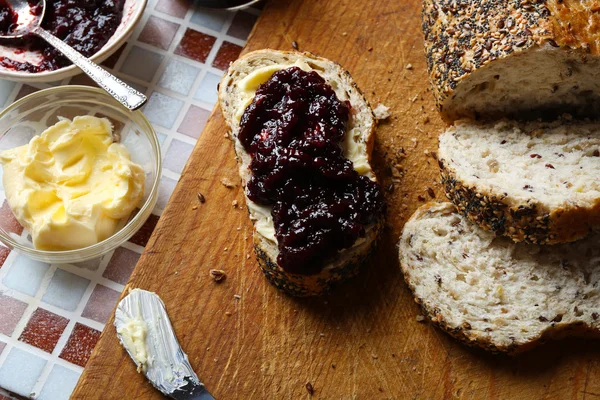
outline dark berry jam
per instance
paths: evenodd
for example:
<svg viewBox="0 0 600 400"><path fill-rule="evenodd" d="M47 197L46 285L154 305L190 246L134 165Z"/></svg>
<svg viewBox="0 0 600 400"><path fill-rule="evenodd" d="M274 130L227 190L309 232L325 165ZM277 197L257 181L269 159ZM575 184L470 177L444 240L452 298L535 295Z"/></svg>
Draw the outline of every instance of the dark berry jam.
<svg viewBox="0 0 600 400"><path fill-rule="evenodd" d="M17 24L18 19L18 15L7 2L6 0L0 0L0 35L10 35L15 28Z"/></svg>
<svg viewBox="0 0 600 400"><path fill-rule="evenodd" d="M45 14L42 21L42 27L72 47L86 57L90 57L100 50L112 36L121 22L125 0L47 0ZM0 41L3 46L26 50L39 51L42 55L42 61L39 66L26 62L20 62L4 57L0 57L0 66L17 71L37 72L54 70L72 64L56 50L41 39L32 35L21 39ZM16 21L16 16L8 4L3 0L0 4L0 31L5 33L11 31ZM35 16L42 12L40 7L31 7L31 11Z"/></svg>
<svg viewBox="0 0 600 400"><path fill-rule="evenodd" d="M356 172L351 161L345 158L341 145L344 139L351 108L349 101L341 102L329 84L315 72L305 72L295 66L275 73L266 83L260 85L252 102L246 109L241 119L239 139L247 152L252 156L251 169L252 177L247 184L247 196L257 204L273 206L272 213L279 249L278 264L288 272L308 275L318 273L338 251L351 247L359 237L365 237L365 226L375 222L384 209L383 196L378 184Z"/></svg>

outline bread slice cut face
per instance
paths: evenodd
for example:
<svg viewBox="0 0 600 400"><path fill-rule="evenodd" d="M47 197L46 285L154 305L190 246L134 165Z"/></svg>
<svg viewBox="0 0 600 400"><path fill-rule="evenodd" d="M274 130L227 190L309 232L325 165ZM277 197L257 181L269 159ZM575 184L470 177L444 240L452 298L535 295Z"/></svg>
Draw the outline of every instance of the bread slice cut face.
<svg viewBox="0 0 600 400"><path fill-rule="evenodd" d="M438 155L442 179L448 198L458 207L458 211L485 229L509 237L515 241L544 244L552 244L570 242L581 238L600 225L600 124L587 121L575 122L560 119L551 123L503 121L487 124L482 124L468 120L460 120L440 136Z"/></svg>
<svg viewBox="0 0 600 400"><path fill-rule="evenodd" d="M340 102L349 102L351 109L346 125L344 138L339 144L343 157L351 162L353 171L375 183L376 178L370 164L370 158L374 138L373 134L376 123L371 108L348 73L335 63L308 53L288 52L265 49L249 53L232 64L219 86L219 99L222 112L229 129L230 138L233 142L236 154L250 218L254 226L254 242L259 264L269 280L279 288L292 295L301 296L320 294L329 289L331 285L356 274L360 265L374 246L382 225L383 212L379 213L371 222L364 227L364 233L350 246L337 252L334 256L322 261L323 265L313 269L310 274L290 272L281 266L277 261L280 253L278 234L274 220L273 205L253 200L248 197L249 193L248 185L253 179L252 167L253 157L239 136L243 126L242 120L246 111L256 98L256 91L280 71L296 68L306 72L315 72L332 88Z"/></svg>
<svg viewBox="0 0 600 400"><path fill-rule="evenodd" d="M451 203L430 203L419 208L405 225L399 245L401 267L406 281L428 318L444 330L467 344L498 352L518 353L531 348L546 338L557 338L567 335L599 335L600 325L600 234L596 233L574 243L551 246L545 246L516 243L480 228L461 215Z"/></svg>

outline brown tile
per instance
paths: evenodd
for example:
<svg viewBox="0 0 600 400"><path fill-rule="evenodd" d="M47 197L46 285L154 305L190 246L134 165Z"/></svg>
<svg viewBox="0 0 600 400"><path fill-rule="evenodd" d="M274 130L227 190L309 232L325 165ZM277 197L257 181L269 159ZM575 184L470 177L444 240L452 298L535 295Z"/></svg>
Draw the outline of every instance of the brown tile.
<svg viewBox="0 0 600 400"><path fill-rule="evenodd" d="M121 284L126 284L132 272L140 257L139 254L123 247L119 247L115 251L109 262L103 275L105 278Z"/></svg>
<svg viewBox="0 0 600 400"><path fill-rule="evenodd" d="M11 297L0 294L0 333L11 336L17 324L20 320L27 306L27 304Z"/></svg>
<svg viewBox="0 0 600 400"><path fill-rule="evenodd" d="M18 340L27 343L49 353L53 351L69 321L68 319L41 308L37 308L29 320L24 330Z"/></svg>
<svg viewBox="0 0 600 400"><path fill-rule="evenodd" d="M179 18L184 18L190 6L191 1L187 0L158 0L154 10Z"/></svg>
<svg viewBox="0 0 600 400"><path fill-rule="evenodd" d="M150 16L139 36L138 41L149 44L164 50L168 49L180 25L175 23L171 22L152 16Z"/></svg>
<svg viewBox="0 0 600 400"><path fill-rule="evenodd" d="M23 232L23 228L14 216L6 200L5 199L0 209L0 225L5 231L19 235Z"/></svg>
<svg viewBox="0 0 600 400"><path fill-rule="evenodd" d="M216 41L215 37L194 30L188 28L185 33L179 44L175 50L175 54L181 55L195 60L204 63Z"/></svg>
<svg viewBox="0 0 600 400"><path fill-rule="evenodd" d="M126 44L124 44L118 49L102 63L102 65L108 68L114 68L114 67L126 46Z"/></svg>
<svg viewBox="0 0 600 400"><path fill-rule="evenodd" d="M142 227L129 241L135 244L145 247L149 240L151 235L155 228L157 223L158 223L159 217L153 214L152 213L148 219Z"/></svg>
<svg viewBox="0 0 600 400"><path fill-rule="evenodd" d="M240 39L245 40L247 39L257 20L257 17L253 15L243 11L239 11L235 16L228 31L227 30L227 35Z"/></svg>
<svg viewBox="0 0 600 400"><path fill-rule="evenodd" d="M0 268L2 267L7 258L10 253L10 249L7 248L0 245Z"/></svg>
<svg viewBox="0 0 600 400"><path fill-rule="evenodd" d="M97 285L94 289L90 298L86 306L83 311L82 316L96 321L105 324L110 316L114 307L119 299L120 293L105 286L101 285Z"/></svg>
<svg viewBox="0 0 600 400"><path fill-rule="evenodd" d="M226 70L231 62L235 61L239 56L242 50L242 47L232 43L224 41L219 49L215 58L212 64L213 67L223 70Z"/></svg>
<svg viewBox="0 0 600 400"><path fill-rule="evenodd" d="M101 332L80 323L76 323L70 337L69 338L59 357L67 361L80 366L84 368L100 336Z"/></svg>
<svg viewBox="0 0 600 400"><path fill-rule="evenodd" d="M75 76L71 78L71 80L68 84L75 85L96 86L98 85L87 75L83 73L80 74Z"/></svg>
<svg viewBox="0 0 600 400"><path fill-rule="evenodd" d="M191 105L186 114L181 124L177 131L186 135L197 139L200 135L205 126L210 115L210 111L204 109L193 105Z"/></svg>
<svg viewBox="0 0 600 400"><path fill-rule="evenodd" d="M24 84L18 93L15 100L19 99L37 91L39 90L41 90L34 87Z"/></svg>

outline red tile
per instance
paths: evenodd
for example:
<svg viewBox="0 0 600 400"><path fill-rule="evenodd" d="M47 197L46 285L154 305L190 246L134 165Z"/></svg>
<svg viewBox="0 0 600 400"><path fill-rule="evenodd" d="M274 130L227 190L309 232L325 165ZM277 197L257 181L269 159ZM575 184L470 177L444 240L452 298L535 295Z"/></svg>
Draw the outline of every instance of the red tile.
<svg viewBox="0 0 600 400"><path fill-rule="evenodd" d="M0 225L5 231L19 235L23 232L23 228L24 229L16 219L9 206L7 201L5 200L0 208Z"/></svg>
<svg viewBox="0 0 600 400"><path fill-rule="evenodd" d="M1 394L0 395L0 400L14 400L13 398L5 396Z"/></svg>
<svg viewBox="0 0 600 400"><path fill-rule="evenodd" d="M204 109L193 105L191 105L186 114L181 124L177 131L186 135L197 139L200 135L205 126L210 115L210 111Z"/></svg>
<svg viewBox="0 0 600 400"><path fill-rule="evenodd" d="M108 279L121 284L126 284L132 272L140 257L141 256L137 253L122 247L116 249L104 272L103 276Z"/></svg>
<svg viewBox="0 0 600 400"><path fill-rule="evenodd" d="M24 84L18 93L15 100L19 99L26 96L39 90L37 88Z"/></svg>
<svg viewBox="0 0 600 400"><path fill-rule="evenodd" d="M180 25L175 23L171 22L152 16L151 15L139 36L138 41L155 46L164 50L168 49Z"/></svg>
<svg viewBox="0 0 600 400"><path fill-rule="evenodd" d="M135 244L145 247L149 240L152 233L158 222L159 217L153 214L152 213L148 219L142 227L129 241Z"/></svg>
<svg viewBox="0 0 600 400"><path fill-rule="evenodd" d="M224 41L217 53L217 54L212 64L213 67L223 70L226 70L231 62L235 61L239 56L242 50L242 47L232 43Z"/></svg>
<svg viewBox="0 0 600 400"><path fill-rule="evenodd" d="M227 30L227 35L243 40L247 39L249 35L257 20L257 17L244 11L239 11L235 16L228 31Z"/></svg>
<svg viewBox="0 0 600 400"><path fill-rule="evenodd" d="M67 361L80 366L84 368L100 336L101 332L85 325L78 323L76 323L72 333L68 340L59 357Z"/></svg>
<svg viewBox="0 0 600 400"><path fill-rule="evenodd" d="M27 307L27 304L11 297L0 294L0 332L8 336L11 336L17 324L23 315L24 312Z"/></svg>
<svg viewBox="0 0 600 400"><path fill-rule="evenodd" d="M88 318L96 321L105 324L111 314L114 307L119 299L120 293L105 286L101 285L97 285L94 290L82 314L83 318Z"/></svg>
<svg viewBox="0 0 600 400"><path fill-rule="evenodd" d="M126 46L126 44L124 44L118 49L102 63L102 65L108 68L114 68L115 65L122 53Z"/></svg>
<svg viewBox="0 0 600 400"><path fill-rule="evenodd" d="M10 249L7 248L0 245L0 268L2 267L7 258L10 253Z"/></svg>
<svg viewBox="0 0 600 400"><path fill-rule="evenodd" d="M196 31L188 28L185 33L179 44L175 50L175 54L181 55L198 61L204 63L216 41L215 37Z"/></svg>
<svg viewBox="0 0 600 400"><path fill-rule="evenodd" d="M154 10L179 18L184 18L190 6L191 1L187 0L158 0Z"/></svg>
<svg viewBox="0 0 600 400"><path fill-rule="evenodd" d="M19 340L41 349L51 354L54 349L69 321L68 319L38 307L32 315L20 337Z"/></svg>

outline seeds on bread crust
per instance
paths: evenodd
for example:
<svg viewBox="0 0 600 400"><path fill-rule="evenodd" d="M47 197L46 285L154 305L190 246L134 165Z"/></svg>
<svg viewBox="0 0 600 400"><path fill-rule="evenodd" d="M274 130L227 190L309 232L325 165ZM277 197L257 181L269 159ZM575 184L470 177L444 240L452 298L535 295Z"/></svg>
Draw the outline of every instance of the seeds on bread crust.
<svg viewBox="0 0 600 400"><path fill-rule="evenodd" d="M583 70L579 67L598 59L600 30L596 28L600 23L600 16L595 11L600 5L600 1L560 0L527 1L521 0L485 0L467 1L445 0L424 0L422 19L422 28L425 35L425 50L430 79L438 107L446 119L453 120L460 117L496 116L504 111L519 113L522 108L540 108L570 105L583 105L595 98L593 93L586 93L594 87L596 67ZM526 86L522 84L524 76L528 78ZM545 78L536 80L536 74ZM478 97L487 101L476 101ZM494 105L494 100L502 104Z"/></svg>

